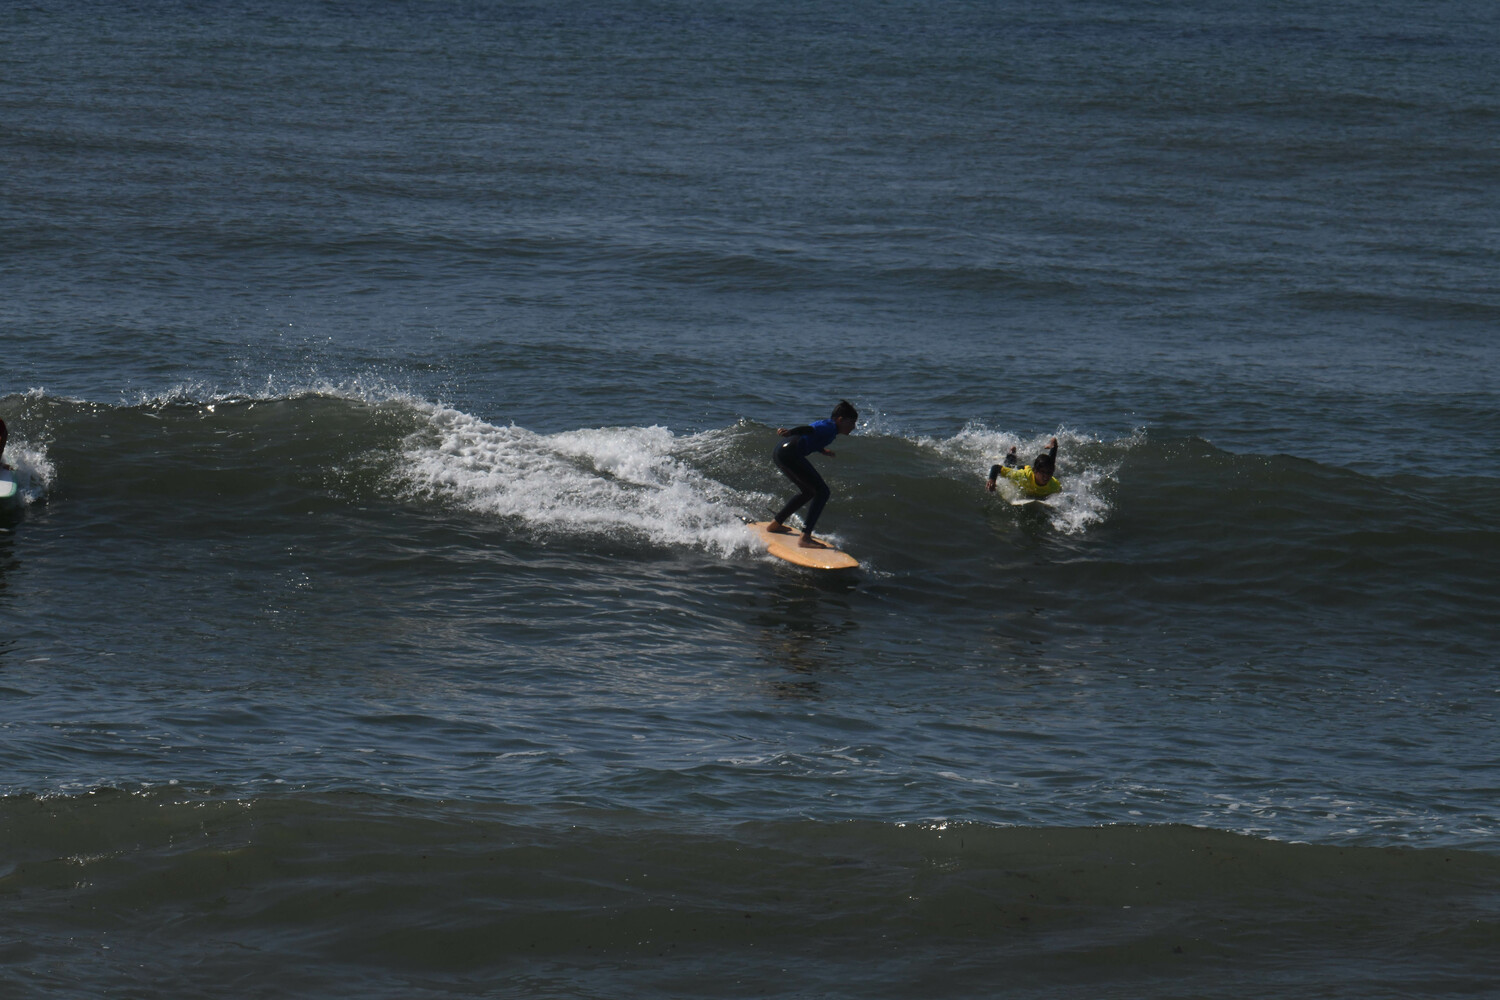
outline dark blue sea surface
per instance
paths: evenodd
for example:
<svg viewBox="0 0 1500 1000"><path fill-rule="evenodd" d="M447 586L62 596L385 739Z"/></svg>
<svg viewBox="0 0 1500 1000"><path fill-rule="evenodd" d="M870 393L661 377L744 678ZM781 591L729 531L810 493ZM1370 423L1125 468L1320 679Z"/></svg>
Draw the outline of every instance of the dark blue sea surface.
<svg viewBox="0 0 1500 1000"><path fill-rule="evenodd" d="M1500 683L1500 347L1500 8L1475 2L835 3L186 2L125 5L68 0L0 9L0 408L21 496L0 506L0 985L12 997L747 997L1476 996L1500 983ZM817 529L862 560L858 571L820 575L771 560L746 531L794 492L769 461L776 429L821 419L842 398L860 409L859 429L814 459L834 493ZM1014 507L983 478L1012 445L1028 461L1056 436L1063 492L1047 508Z"/></svg>

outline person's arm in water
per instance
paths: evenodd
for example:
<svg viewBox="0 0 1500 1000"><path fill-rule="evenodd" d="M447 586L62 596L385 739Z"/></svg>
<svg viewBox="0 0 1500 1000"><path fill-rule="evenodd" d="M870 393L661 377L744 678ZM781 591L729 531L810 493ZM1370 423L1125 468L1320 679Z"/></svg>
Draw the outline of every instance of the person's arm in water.
<svg viewBox="0 0 1500 1000"><path fill-rule="evenodd" d="M997 479L1006 468L1019 468L1020 464L1017 455L1017 446L1012 446L1003 460L1003 464L992 465L987 478L986 487L991 492L995 491Z"/></svg>
<svg viewBox="0 0 1500 1000"><path fill-rule="evenodd" d="M8 438L8 429L3 420L0 420L0 469L11 469L10 465L3 461L3 454Z"/></svg>
<svg viewBox="0 0 1500 1000"><path fill-rule="evenodd" d="M993 465L986 481L986 488L991 492L995 492L997 480L1002 476L1017 482L1021 481L1025 478L1022 468L1006 465Z"/></svg>

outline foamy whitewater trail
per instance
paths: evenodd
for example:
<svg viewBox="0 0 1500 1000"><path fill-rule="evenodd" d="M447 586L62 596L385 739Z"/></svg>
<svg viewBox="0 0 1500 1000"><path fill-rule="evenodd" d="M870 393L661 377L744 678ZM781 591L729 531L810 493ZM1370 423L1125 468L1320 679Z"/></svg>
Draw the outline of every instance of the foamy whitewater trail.
<svg viewBox="0 0 1500 1000"><path fill-rule="evenodd" d="M55 468L48 455L45 446L35 446L24 440L11 439L6 450L6 458L14 473L17 485L16 499L28 504L39 502L45 497L55 476Z"/></svg>
<svg viewBox="0 0 1500 1000"><path fill-rule="evenodd" d="M38 503L45 498L56 477L56 467L49 454L45 437L32 437L23 429L11 425L3 457L14 473L18 489L15 499L26 504ZM41 389L34 389L20 397L25 401L40 401L45 395Z"/></svg>
<svg viewBox="0 0 1500 1000"><path fill-rule="evenodd" d="M587 534L618 538L636 538L667 546L694 546L726 554L752 547L739 514L757 501L753 494L742 494L688 466L683 454L716 444L727 432L713 431L680 437L662 426L582 429L546 435L513 425L499 426L453 408L432 404L427 425L404 441L404 465L396 474L411 495L445 499L474 512L517 519L536 531L566 535Z"/></svg>

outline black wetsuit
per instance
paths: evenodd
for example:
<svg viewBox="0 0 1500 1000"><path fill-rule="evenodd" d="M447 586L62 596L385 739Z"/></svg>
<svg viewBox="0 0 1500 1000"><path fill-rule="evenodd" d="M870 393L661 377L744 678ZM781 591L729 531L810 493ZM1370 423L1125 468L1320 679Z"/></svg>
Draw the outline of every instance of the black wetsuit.
<svg viewBox="0 0 1500 1000"><path fill-rule="evenodd" d="M804 519L804 532L812 532L830 496L829 487L808 459L807 454L814 450L821 450L837 435L837 426L832 420L821 420L810 426L803 426L790 430L787 440L777 445L773 452L773 462L792 482L800 492L788 502L775 517L775 522L784 524L787 518L809 500L813 501Z"/></svg>

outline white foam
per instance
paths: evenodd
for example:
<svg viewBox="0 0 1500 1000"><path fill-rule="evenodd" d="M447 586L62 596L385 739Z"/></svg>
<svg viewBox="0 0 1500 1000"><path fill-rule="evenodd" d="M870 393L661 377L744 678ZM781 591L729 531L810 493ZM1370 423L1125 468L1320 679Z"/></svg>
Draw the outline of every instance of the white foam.
<svg viewBox="0 0 1500 1000"><path fill-rule="evenodd" d="M272 402L314 397L332 398L371 403L398 402L421 405L417 398L376 376L356 376L336 381L310 373L306 377L297 379L280 378L269 374L261 384L245 383L234 389L224 389L200 381L182 382L156 393L142 393L134 403L145 408L159 408L173 406L196 406L232 402Z"/></svg>
<svg viewBox="0 0 1500 1000"><path fill-rule="evenodd" d="M56 470L43 445L32 445L25 439L12 435L4 451L5 460L13 469L17 485L17 496L27 504L43 500L55 477Z"/></svg>
<svg viewBox="0 0 1500 1000"><path fill-rule="evenodd" d="M751 538L734 512L732 490L686 465L680 455L701 447L714 432L680 438L661 426L579 429L545 436L517 426L498 426L449 407L425 405L429 425L404 441L404 465L398 474L411 492L446 499L474 512L517 520L542 533L643 538L665 546L694 546L727 554L751 547Z"/></svg>

